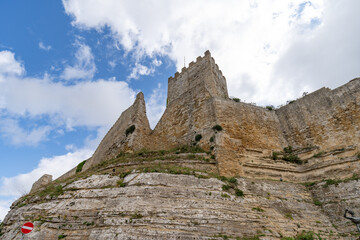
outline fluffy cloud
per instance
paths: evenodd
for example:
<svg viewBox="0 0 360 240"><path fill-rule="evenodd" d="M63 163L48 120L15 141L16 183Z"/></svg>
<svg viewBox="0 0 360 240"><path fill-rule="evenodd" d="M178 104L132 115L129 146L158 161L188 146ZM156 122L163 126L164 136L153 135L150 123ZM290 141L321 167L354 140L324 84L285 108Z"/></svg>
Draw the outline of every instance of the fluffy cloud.
<svg viewBox="0 0 360 240"><path fill-rule="evenodd" d="M191 1L142 1L141 4L132 2L111 0L106 1L96 0L62 0L67 13L73 17L73 25L83 29L101 29L106 26L110 28L114 36L126 51L131 51L140 56L167 55L176 62L179 70L183 65L183 59L194 59L206 49L210 50L227 78L230 95L264 104L269 103L278 104L297 96L303 91L312 91L320 86L319 82L328 85L339 85L358 75L358 62L360 54L355 55L356 45L360 40L358 35L359 15L354 12L358 8L359 2L348 0L344 4L333 0L328 1L318 0L306 1L302 0L242 1L235 0L224 3L215 0ZM309 78L305 81L292 77L299 72ZM341 80L335 82L334 78L326 78L329 76L341 76ZM334 54L342 58L334 58L327 56ZM338 31L344 35L338 37ZM304 54L308 55L304 58L300 58Z"/></svg>
<svg viewBox="0 0 360 240"><path fill-rule="evenodd" d="M0 51L0 82L1 80L1 76L4 77L4 75L21 75L25 72L24 68L21 63L16 60L14 55L15 54L9 51Z"/></svg>
<svg viewBox="0 0 360 240"><path fill-rule="evenodd" d="M129 81L131 79L137 79L141 76L144 76L149 75L155 72L155 68L160 66L162 63L162 61L157 59L155 59L151 62L150 67L148 67L138 63L135 63L135 67L133 69L131 73L128 77Z"/></svg>
<svg viewBox="0 0 360 240"><path fill-rule="evenodd" d="M42 78L31 78L22 76L24 69L11 52L0 52L0 110L5 110L12 116L26 116L30 118L35 116L48 115L58 124L63 124L70 128L74 126L87 126L91 127L106 126L111 126L120 114L124 110L133 103L136 93L130 88L126 82L118 81L114 78L79 82L73 85L64 85L60 82L55 82L50 78L46 76ZM48 129L44 128L36 129L32 132L26 134L16 127L15 121L6 120L2 120L0 126L3 130L3 134L10 135L11 131L20 133L21 136L29 136L41 138L46 135ZM6 130L7 126L12 126Z"/></svg>
<svg viewBox="0 0 360 240"><path fill-rule="evenodd" d="M90 47L84 43L76 42L75 44L78 48L77 53L76 51L75 58L76 60L74 65L72 66L66 66L61 76L61 78L65 79L66 80L80 79L91 80L93 77L96 71L96 67L94 61L94 57L93 55Z"/></svg>

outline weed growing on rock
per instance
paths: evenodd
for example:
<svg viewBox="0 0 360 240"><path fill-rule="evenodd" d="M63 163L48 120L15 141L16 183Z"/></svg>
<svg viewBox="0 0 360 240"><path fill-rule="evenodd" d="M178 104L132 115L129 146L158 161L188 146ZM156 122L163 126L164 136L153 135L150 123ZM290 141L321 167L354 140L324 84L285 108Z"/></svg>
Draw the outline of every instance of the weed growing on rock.
<svg viewBox="0 0 360 240"><path fill-rule="evenodd" d="M313 157L318 158L322 156L325 152L321 151L321 152L314 154Z"/></svg>
<svg viewBox="0 0 360 240"><path fill-rule="evenodd" d="M60 234L62 235L58 235L58 239L62 239L66 238L67 235Z"/></svg>
<svg viewBox="0 0 360 240"><path fill-rule="evenodd" d="M276 108L272 105L268 105L267 107L266 105L266 109L270 111L274 110Z"/></svg>
<svg viewBox="0 0 360 240"><path fill-rule="evenodd" d="M87 160L83 161L77 165L76 172L77 173L81 172L84 165L86 161Z"/></svg>
<svg viewBox="0 0 360 240"><path fill-rule="evenodd" d="M283 148L284 153L292 153L293 151L293 150L292 146L288 145L290 146Z"/></svg>
<svg viewBox="0 0 360 240"><path fill-rule="evenodd" d="M122 179L118 181L117 182L117 186L120 187L125 187L126 185L127 184L123 182L123 179Z"/></svg>
<svg viewBox="0 0 360 240"><path fill-rule="evenodd" d="M232 187L229 185L222 185L222 190L226 191L230 189Z"/></svg>
<svg viewBox="0 0 360 240"><path fill-rule="evenodd" d="M43 197L50 195L52 198L53 196L57 197L63 194L64 192L62 187L63 186L59 185L56 186L52 184L48 186L43 190L39 192L38 191L38 196Z"/></svg>
<svg viewBox="0 0 360 240"><path fill-rule="evenodd" d="M130 219L139 219L143 218L143 215L137 212L133 214L132 214Z"/></svg>
<svg viewBox="0 0 360 240"><path fill-rule="evenodd" d="M279 153L277 152L272 152L272 156L270 157L274 160L277 160L278 158Z"/></svg>
<svg viewBox="0 0 360 240"><path fill-rule="evenodd" d="M264 212L266 211L259 207L255 207L251 209L254 211L260 212Z"/></svg>
<svg viewBox="0 0 360 240"><path fill-rule="evenodd" d="M230 198L230 196L228 194L224 193L220 195L222 196L220 197L226 198Z"/></svg>
<svg viewBox="0 0 360 240"><path fill-rule="evenodd" d="M286 154L282 157L282 161L283 160L294 163L298 164L302 164L302 162L300 158L296 155L290 154Z"/></svg>
<svg viewBox="0 0 360 240"><path fill-rule="evenodd" d="M95 224L94 221L90 222L84 221L86 222L83 222L84 225L89 226L93 226Z"/></svg>
<svg viewBox="0 0 360 240"><path fill-rule="evenodd" d="M244 197L244 195L243 191L237 188L235 188L235 192L236 196L240 197Z"/></svg>
<svg viewBox="0 0 360 240"><path fill-rule="evenodd" d="M322 206L323 204L321 201L317 199L313 199L313 203L317 206Z"/></svg>

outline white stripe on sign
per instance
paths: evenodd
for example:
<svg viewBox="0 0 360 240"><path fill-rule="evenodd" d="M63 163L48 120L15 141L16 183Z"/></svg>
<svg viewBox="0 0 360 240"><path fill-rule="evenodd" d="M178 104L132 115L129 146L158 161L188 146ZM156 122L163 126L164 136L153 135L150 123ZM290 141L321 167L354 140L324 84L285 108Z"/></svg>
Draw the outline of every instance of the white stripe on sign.
<svg viewBox="0 0 360 240"><path fill-rule="evenodd" d="M29 230L33 230L33 228L32 227L24 226L21 228Z"/></svg>

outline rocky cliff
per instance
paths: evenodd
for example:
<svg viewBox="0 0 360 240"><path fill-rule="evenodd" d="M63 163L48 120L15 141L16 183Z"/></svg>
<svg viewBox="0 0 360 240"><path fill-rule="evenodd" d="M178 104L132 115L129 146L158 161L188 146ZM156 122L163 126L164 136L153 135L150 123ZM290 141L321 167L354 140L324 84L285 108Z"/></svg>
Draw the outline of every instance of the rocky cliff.
<svg viewBox="0 0 360 240"><path fill-rule="evenodd" d="M168 96L166 110L153 131L149 127L143 94L139 92L133 105L123 113L101 142L92 157L53 182L49 175L36 182L30 194L17 200L4 220L2 240L19 238L20 225L25 221L32 221L36 223L35 231L29 235L34 239L253 239L315 239L353 239L356 230L352 223L342 217L345 208L352 208L359 215L358 180L360 169L360 79L355 79L334 90L323 88L294 101L278 109L266 108L228 99L226 80L208 50L204 55L168 79Z"/></svg>

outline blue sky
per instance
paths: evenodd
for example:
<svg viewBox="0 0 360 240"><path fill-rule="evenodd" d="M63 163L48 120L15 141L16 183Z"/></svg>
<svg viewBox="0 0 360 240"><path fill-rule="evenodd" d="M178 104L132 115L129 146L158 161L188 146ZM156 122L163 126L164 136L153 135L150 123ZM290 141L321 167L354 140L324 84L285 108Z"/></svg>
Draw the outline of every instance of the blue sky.
<svg viewBox="0 0 360 240"><path fill-rule="evenodd" d="M230 0L225 3L213 0L185 1L164 1L73 0L51 1L2 0L0 4L0 163L0 220L4 217L12 201L30 190L32 183L45 173L52 174L56 178L92 154L101 139L123 111L132 104L138 91L144 92L147 105L147 114L153 128L156 124L165 108L168 78L185 65L209 49L227 79L229 94L247 102L253 102L263 106L269 104L278 105L324 86L335 88L360 75L360 18L356 11L360 8L360 1L353 0L337 1L333 0L325 1L320 0L306 1L300 0L282 1Z"/></svg>

